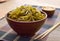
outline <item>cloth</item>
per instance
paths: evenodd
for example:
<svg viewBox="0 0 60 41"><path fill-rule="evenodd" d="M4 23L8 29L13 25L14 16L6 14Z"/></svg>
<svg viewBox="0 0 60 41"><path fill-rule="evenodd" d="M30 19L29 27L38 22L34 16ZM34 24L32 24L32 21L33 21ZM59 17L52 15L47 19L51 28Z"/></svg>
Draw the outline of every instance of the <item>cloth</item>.
<svg viewBox="0 0 60 41"><path fill-rule="evenodd" d="M22 38L22 37L20 37L19 35L17 35L17 33L14 30L12 30L12 28L8 25L8 23L5 24L5 26L3 26L0 28L0 41L2 39L2 40L6 40L6 41L29 41L30 38L24 37ZM47 18L47 19L41 29L37 32L39 34L43 33L45 30L49 29L50 27L54 25L55 22L58 15L58 13L60 11L60 9L56 8L56 10L52 18ZM41 9L40 6L34 6L34 7L37 7L38 9ZM5 20L5 19L4 19ZM3 21L2 21L3 22ZM6 21L5 21L6 22ZM3 25L3 24L2 24ZM37 41L38 41L38 40Z"/></svg>

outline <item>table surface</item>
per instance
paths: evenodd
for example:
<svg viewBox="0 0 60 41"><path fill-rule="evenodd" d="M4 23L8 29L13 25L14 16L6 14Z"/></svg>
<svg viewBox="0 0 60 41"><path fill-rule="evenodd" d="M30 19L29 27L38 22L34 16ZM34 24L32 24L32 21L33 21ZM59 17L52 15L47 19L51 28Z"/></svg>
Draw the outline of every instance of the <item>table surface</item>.
<svg viewBox="0 0 60 41"><path fill-rule="evenodd" d="M24 0L22 1L22 0L20 0L18 1L18 0L7 0L7 2L4 3L0 3L0 18L4 17L8 11L9 12L11 10L17 7L17 6L24 5L24 4L30 4L30 5L38 5L38 6L43 6L43 5L53 6L53 7L59 8L60 6L59 3L60 1L58 1L56 0L56 2L59 2L54 4L55 1L50 0L50 2L49 2L46 0L45 2L44 0L41 1L41 0L38 0L38 1L37 0L34 0L34 1L33 0ZM49 36L48 38L47 41L60 41L60 27L57 28L56 30L53 31ZM60 19L60 11L59 14L56 20L55 23L57 23L59 20ZM4 24L2 25L0 24L0 26L6 25ZM52 3L50 4L50 2L53 2L53 4ZM44 3L42 3L43 1ZM41 2L41 4L40 3ZM40 1L40 2L39 1ZM58 4L58 5L57 4ZM55 6L56 5L56 6Z"/></svg>

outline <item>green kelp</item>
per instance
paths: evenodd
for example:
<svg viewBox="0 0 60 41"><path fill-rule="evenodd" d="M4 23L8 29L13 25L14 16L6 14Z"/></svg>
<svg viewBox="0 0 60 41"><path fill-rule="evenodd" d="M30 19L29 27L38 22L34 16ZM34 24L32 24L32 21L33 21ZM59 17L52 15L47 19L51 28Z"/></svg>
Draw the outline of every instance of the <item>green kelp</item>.
<svg viewBox="0 0 60 41"><path fill-rule="evenodd" d="M9 11L9 16L8 17L17 21L35 21L43 19L45 16L45 14L41 13L42 12L38 10L34 7L30 6L22 6L18 7L10 12Z"/></svg>

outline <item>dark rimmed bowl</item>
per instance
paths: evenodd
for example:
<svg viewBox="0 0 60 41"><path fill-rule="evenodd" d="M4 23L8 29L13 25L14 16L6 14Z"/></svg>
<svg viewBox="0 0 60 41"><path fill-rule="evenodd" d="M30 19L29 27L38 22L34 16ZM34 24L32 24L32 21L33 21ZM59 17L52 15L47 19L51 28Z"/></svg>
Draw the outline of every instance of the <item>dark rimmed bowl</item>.
<svg viewBox="0 0 60 41"><path fill-rule="evenodd" d="M42 6L42 11L46 12L47 13L47 17L50 18L54 15L55 11L55 8L50 6ZM48 9L46 9L47 7ZM49 9L49 8L50 8L51 9Z"/></svg>
<svg viewBox="0 0 60 41"><path fill-rule="evenodd" d="M16 21L8 17L9 15L9 13L7 13L6 18L8 23L15 32L17 32L17 34L21 36L25 36L32 37L41 27L44 23L47 17L47 14L44 12L42 11L40 12L46 15L44 19L36 21L24 22L22 22Z"/></svg>

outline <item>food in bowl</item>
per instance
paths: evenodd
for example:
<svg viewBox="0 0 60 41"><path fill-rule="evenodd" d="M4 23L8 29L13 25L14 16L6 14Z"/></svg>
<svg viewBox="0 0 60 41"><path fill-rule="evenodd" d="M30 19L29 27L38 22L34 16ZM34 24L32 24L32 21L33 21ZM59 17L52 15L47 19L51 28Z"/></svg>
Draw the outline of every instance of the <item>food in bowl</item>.
<svg viewBox="0 0 60 41"><path fill-rule="evenodd" d="M35 34L41 27L44 23L47 17L47 14L45 12L37 10L37 9L31 6L23 6L19 7L7 13L6 18L8 23L15 32L17 32L17 34L21 36L25 36L32 37L34 34L35 36Z"/></svg>
<svg viewBox="0 0 60 41"><path fill-rule="evenodd" d="M54 7L48 6L42 6L42 11L46 12L48 16L48 18L50 18L54 15L55 9Z"/></svg>
<svg viewBox="0 0 60 41"><path fill-rule="evenodd" d="M19 21L35 21L43 19L45 16L45 14L43 14L38 10L35 8L31 6L21 6L17 8L10 12L9 11L9 16L8 17L14 20Z"/></svg>

